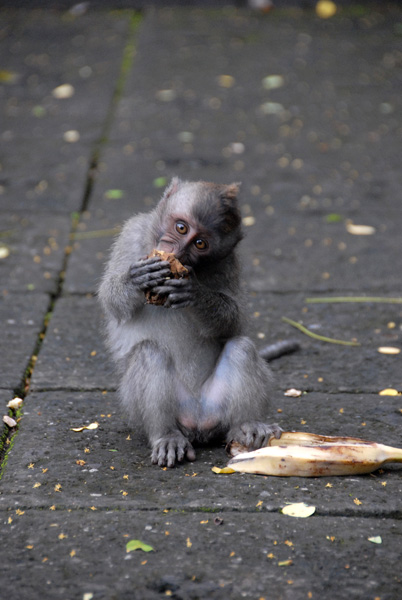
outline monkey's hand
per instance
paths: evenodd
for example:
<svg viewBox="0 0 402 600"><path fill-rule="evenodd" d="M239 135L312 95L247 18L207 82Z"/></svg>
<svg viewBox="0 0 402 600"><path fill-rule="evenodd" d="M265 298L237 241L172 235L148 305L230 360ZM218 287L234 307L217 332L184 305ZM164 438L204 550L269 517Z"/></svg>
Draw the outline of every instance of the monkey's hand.
<svg viewBox="0 0 402 600"><path fill-rule="evenodd" d="M160 259L159 255L151 258L141 259L131 265L129 273L131 282L141 290L145 292L163 284L163 283L171 274L169 263Z"/></svg>
<svg viewBox="0 0 402 600"><path fill-rule="evenodd" d="M154 292L161 295L166 296L166 300L164 304L164 308L172 308L174 309L183 308L196 305L197 299L198 282L192 277L184 279L176 279L164 280L163 285L154 288Z"/></svg>
<svg viewBox="0 0 402 600"><path fill-rule="evenodd" d="M274 436L279 440L282 430L277 424L268 424L258 421L249 421L251 422L246 422L241 425L230 430L227 436L228 443L235 441L245 446L250 450L254 450L266 446L270 438Z"/></svg>
<svg viewBox="0 0 402 600"><path fill-rule="evenodd" d="M160 438L153 442L152 447L152 453L151 460L153 464L157 464L162 467L166 466L170 467L174 467L176 462L182 462L186 458L190 461L194 461L196 457L194 449L188 439L180 432L176 431Z"/></svg>

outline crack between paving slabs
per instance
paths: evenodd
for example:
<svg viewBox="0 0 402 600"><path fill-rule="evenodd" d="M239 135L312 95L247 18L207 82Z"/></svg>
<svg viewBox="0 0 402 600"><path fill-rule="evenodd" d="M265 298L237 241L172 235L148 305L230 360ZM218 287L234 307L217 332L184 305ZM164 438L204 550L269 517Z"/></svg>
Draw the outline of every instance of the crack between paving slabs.
<svg viewBox="0 0 402 600"><path fill-rule="evenodd" d="M90 159L82 201L80 210L72 214L71 228L69 237L70 242L74 241L79 222L83 214L88 208L96 176L97 169L102 151L108 139L117 107L122 95L127 78L135 56L136 34L142 17L139 11L129 10L129 25L126 42L123 52L120 68L111 101L101 131L99 138L95 143ZM62 266L58 276L56 291L50 295L48 308L32 354L24 371L19 387L13 390L14 395L20 397L23 401L27 397L35 364L48 328L49 322L57 301L62 296L64 279L72 246L66 246ZM12 446L19 427L10 427L4 423L0 435L0 481L7 464L7 455ZM8 415L18 421L22 415L22 409L15 410L9 409Z"/></svg>

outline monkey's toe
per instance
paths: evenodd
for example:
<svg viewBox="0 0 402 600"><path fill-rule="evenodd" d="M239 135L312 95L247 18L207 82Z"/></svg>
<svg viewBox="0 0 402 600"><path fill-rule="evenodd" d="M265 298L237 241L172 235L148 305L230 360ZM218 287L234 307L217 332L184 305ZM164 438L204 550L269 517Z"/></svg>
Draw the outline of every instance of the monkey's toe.
<svg viewBox="0 0 402 600"><path fill-rule="evenodd" d="M151 460L153 464L157 464L161 467L167 467L171 468L175 466L176 462L182 462L186 458L190 461L194 461L196 457L194 449L188 439L178 431L158 439L153 443L152 450Z"/></svg>
<svg viewBox="0 0 402 600"><path fill-rule="evenodd" d="M255 450L267 445L269 440L273 436L279 438L281 434L282 430L277 424L268 424L258 421L252 421L244 423L230 432L228 438L228 443L235 441L245 446L250 450Z"/></svg>

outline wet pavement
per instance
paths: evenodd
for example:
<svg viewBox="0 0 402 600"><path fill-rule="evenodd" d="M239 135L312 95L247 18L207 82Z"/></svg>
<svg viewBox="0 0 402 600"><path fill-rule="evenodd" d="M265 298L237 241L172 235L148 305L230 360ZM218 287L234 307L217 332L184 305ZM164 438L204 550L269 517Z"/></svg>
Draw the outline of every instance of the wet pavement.
<svg viewBox="0 0 402 600"><path fill-rule="evenodd" d="M99 599L319 599L397 600L401 597L402 469L395 463L372 475L308 479L214 474L210 469L228 462L224 447L198 448L197 461L167 470L150 465L149 450L140 431L131 431L120 414L116 393L117 381L103 344L102 317L95 293L113 238L125 218L153 207L172 176L225 183L242 181L241 203L246 237L240 244L251 334L257 345L296 336L302 350L272 363L276 378L271 417L285 429L355 436L402 447L402 356L379 353L380 347L402 348L402 209L402 10L396 4L345 5L329 20L291 6L264 13L234 8L170 7L135 11L88 8L83 14L65 11L0 9L0 193L0 400L4 413L18 420L18 429L2 426L0 496L0 598ZM293 501L316 506L314 515L305 519L286 517L279 510ZM283 316L303 324L311 333L361 344L348 347L311 338L282 320ZM134 539L152 546L153 552L126 551L127 542ZM6 406L16 394L25 401L17 413ZM338 297L372 298L371 302L328 302ZM283 395L289 387L305 392L298 399ZM98 421L98 429L71 430ZM387 387L399 395L379 395Z"/></svg>

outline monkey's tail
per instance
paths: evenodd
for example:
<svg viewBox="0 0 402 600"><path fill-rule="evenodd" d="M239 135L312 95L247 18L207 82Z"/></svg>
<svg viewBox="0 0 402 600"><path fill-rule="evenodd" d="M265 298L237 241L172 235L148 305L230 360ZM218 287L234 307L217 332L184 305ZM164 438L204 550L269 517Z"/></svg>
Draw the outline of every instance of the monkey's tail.
<svg viewBox="0 0 402 600"><path fill-rule="evenodd" d="M262 358L267 361L271 361L284 355L292 353L300 349L300 344L295 340L283 340L285 341L280 341L262 348L259 353Z"/></svg>

